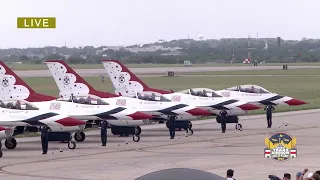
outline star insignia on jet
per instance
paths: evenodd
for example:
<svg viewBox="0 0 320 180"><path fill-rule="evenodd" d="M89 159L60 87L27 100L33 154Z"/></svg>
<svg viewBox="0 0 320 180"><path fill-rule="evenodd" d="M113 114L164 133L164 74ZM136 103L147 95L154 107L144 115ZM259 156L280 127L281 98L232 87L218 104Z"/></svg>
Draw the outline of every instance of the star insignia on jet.
<svg viewBox="0 0 320 180"><path fill-rule="evenodd" d="M125 78L123 74L121 74L118 79L118 80L120 83L124 83L125 82Z"/></svg>
<svg viewBox="0 0 320 180"><path fill-rule="evenodd" d="M9 80L7 78L3 78L2 82L2 86L6 87L9 86Z"/></svg>
<svg viewBox="0 0 320 180"><path fill-rule="evenodd" d="M66 85L70 84L70 80L68 76L65 76L63 80L63 83Z"/></svg>

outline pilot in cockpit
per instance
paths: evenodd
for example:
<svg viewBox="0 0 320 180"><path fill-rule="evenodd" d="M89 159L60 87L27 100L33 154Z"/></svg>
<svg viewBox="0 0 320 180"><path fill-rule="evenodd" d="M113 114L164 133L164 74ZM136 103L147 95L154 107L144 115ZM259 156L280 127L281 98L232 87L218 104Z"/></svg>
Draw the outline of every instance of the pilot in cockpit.
<svg viewBox="0 0 320 180"><path fill-rule="evenodd" d="M87 97L84 102L84 104L90 104L91 102L90 97Z"/></svg>
<svg viewBox="0 0 320 180"><path fill-rule="evenodd" d="M152 93L151 95L151 99L152 101L156 101L156 97L155 93Z"/></svg>
<svg viewBox="0 0 320 180"><path fill-rule="evenodd" d="M197 95L195 93L191 88L190 90L190 94L193 95Z"/></svg>
<svg viewBox="0 0 320 180"><path fill-rule="evenodd" d="M139 99L143 99L141 94L139 93L137 93L137 98Z"/></svg>
<svg viewBox="0 0 320 180"><path fill-rule="evenodd" d="M21 109L21 102L18 100L16 103L16 105L17 109Z"/></svg>
<svg viewBox="0 0 320 180"><path fill-rule="evenodd" d="M202 90L204 91L202 93L203 97L208 97L208 96L206 92L206 90Z"/></svg>
<svg viewBox="0 0 320 180"><path fill-rule="evenodd" d="M255 93L255 89L254 86L251 86L251 90L250 91L251 93Z"/></svg>
<svg viewBox="0 0 320 180"><path fill-rule="evenodd" d="M73 97L73 101L74 103L78 103L79 102L77 98L75 97Z"/></svg>
<svg viewBox="0 0 320 180"><path fill-rule="evenodd" d="M72 93L68 101L69 102L73 102L74 98L74 97Z"/></svg>
<svg viewBox="0 0 320 180"><path fill-rule="evenodd" d="M5 104L1 101L0 102L0 107L5 108Z"/></svg>
<svg viewBox="0 0 320 180"><path fill-rule="evenodd" d="M79 97L79 103L81 104L85 104L85 99L81 97L80 99Z"/></svg>
<svg viewBox="0 0 320 180"><path fill-rule="evenodd" d="M198 91L197 94L197 96L202 96L202 95L201 91Z"/></svg>

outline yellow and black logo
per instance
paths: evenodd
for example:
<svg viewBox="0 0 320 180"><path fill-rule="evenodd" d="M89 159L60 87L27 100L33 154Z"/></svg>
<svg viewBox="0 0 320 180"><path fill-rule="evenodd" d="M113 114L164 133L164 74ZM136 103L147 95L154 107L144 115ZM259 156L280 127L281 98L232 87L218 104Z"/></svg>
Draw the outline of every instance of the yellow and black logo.
<svg viewBox="0 0 320 180"><path fill-rule="evenodd" d="M297 157L297 149L295 148L296 142L296 138L289 135L289 134L281 132L282 133L276 133L269 137L266 137L265 139L265 143L266 147L264 150L264 154L266 158L271 158L278 161L285 161L289 159L289 158L293 158Z"/></svg>

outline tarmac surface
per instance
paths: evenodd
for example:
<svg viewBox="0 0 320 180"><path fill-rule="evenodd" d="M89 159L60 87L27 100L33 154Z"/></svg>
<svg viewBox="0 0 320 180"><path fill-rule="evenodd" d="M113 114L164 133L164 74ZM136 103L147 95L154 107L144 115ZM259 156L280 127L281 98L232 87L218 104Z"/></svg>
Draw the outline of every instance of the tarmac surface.
<svg viewBox="0 0 320 180"><path fill-rule="evenodd" d="M318 146L320 125L319 119L320 110L309 110L292 112L278 113L273 114L273 128L266 129L267 123L264 115L248 116L240 117L240 122L243 126L243 131L235 130L234 124L227 124L227 133L221 134L220 125L213 120L207 120L193 121L194 135L185 137L185 131L177 131L175 140L169 139L169 133L164 124L158 124L142 126L141 142L133 142L130 137L118 137L111 134L108 138L108 143L106 147L101 147L99 131L95 130L86 132L86 141L78 143L76 150L69 150L66 144L60 144L56 142L49 143L49 151L47 155L41 155L40 137L24 138L19 138L17 148L13 150L8 150L3 147L3 156L0 160L0 179L9 180L21 179L26 180L103 180L113 179L120 180L133 180L145 174L163 169L174 168L190 168L208 171L225 177L226 170L230 168L235 170L235 179L240 180L268 179L268 174L274 174L282 177L284 173L288 172L294 177L297 172L307 168L312 172L318 171L320 146ZM278 162L264 157L265 137L279 131L288 133L297 138L297 158L282 162ZM63 152L59 152L58 148L63 148Z"/></svg>
<svg viewBox="0 0 320 180"><path fill-rule="evenodd" d="M277 69L281 70L283 66L257 66L255 67L251 65L249 66L238 66L216 67L169 67L147 68L128 68L135 74L161 74L165 75L168 71L173 71L177 73L182 72L201 72L224 71L240 71L244 70L248 71L255 70L277 70ZM22 77L52 77L50 72L48 71L50 70L30 70L28 71L15 71L17 75L21 76ZM108 76L105 69L104 69L102 65L101 64L101 69L75 69L76 72L81 76L94 76L101 75ZM301 69L320 68L320 66L290 66L289 69Z"/></svg>

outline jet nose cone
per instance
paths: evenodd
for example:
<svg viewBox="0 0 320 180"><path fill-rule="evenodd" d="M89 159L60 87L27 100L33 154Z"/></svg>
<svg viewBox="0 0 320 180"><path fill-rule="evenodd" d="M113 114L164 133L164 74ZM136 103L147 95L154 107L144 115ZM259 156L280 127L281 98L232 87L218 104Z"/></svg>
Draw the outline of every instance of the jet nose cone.
<svg viewBox="0 0 320 180"><path fill-rule="evenodd" d="M296 99L292 98L292 99L285 102L287 104L290 106L296 106L300 105L307 104L306 102Z"/></svg>
<svg viewBox="0 0 320 180"><path fill-rule="evenodd" d="M186 111L188 113L192 115L193 116L209 116L214 114L206 110L199 108L193 108L193 109Z"/></svg>
<svg viewBox="0 0 320 180"><path fill-rule="evenodd" d="M258 106L253 104L247 103L245 104L243 104L239 106L236 107L240 107L239 108L246 111L251 110L256 110L262 108Z"/></svg>
<svg viewBox="0 0 320 180"><path fill-rule="evenodd" d="M55 122L60 124L64 126L78 126L86 124L86 123L87 122L83 121L69 117L65 117L67 118L63 118L55 121Z"/></svg>
<svg viewBox="0 0 320 180"><path fill-rule="evenodd" d="M1 131L8 129L2 126L0 126L0 131Z"/></svg>
<svg viewBox="0 0 320 180"><path fill-rule="evenodd" d="M151 115L140 112L135 112L135 113L128 115L126 115L130 117L134 120L139 120L150 119L154 117L152 116Z"/></svg>

